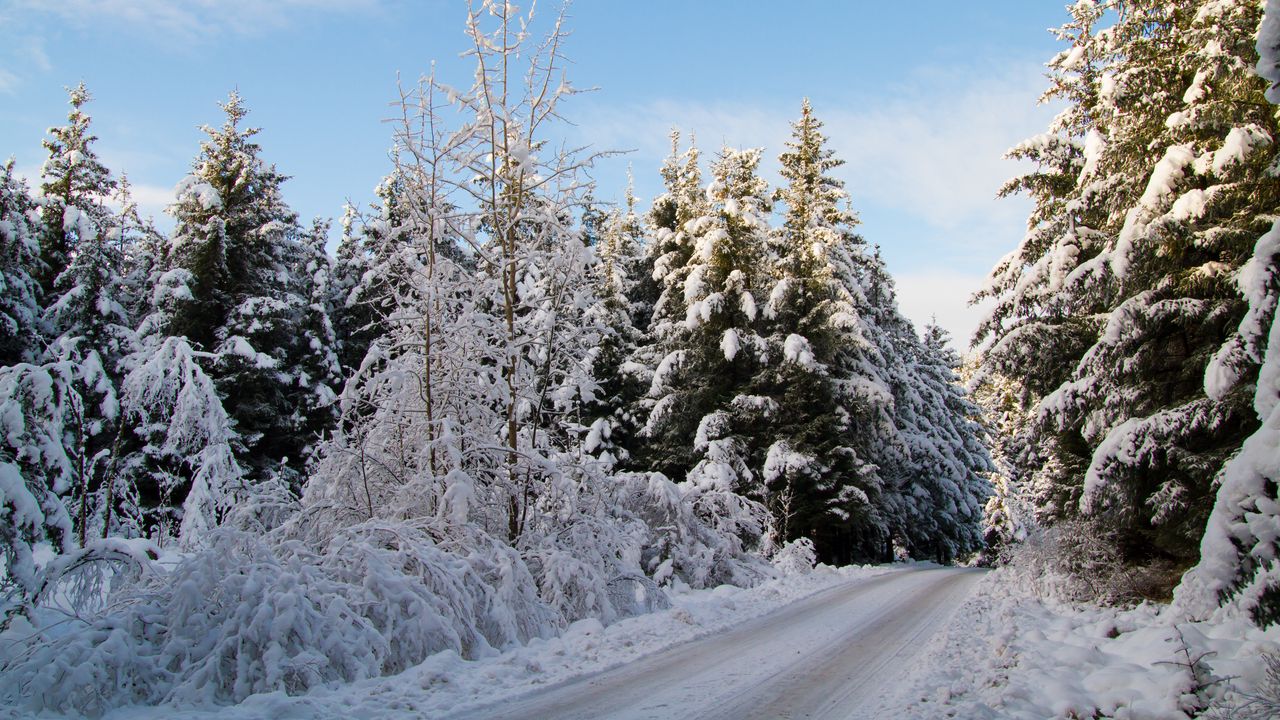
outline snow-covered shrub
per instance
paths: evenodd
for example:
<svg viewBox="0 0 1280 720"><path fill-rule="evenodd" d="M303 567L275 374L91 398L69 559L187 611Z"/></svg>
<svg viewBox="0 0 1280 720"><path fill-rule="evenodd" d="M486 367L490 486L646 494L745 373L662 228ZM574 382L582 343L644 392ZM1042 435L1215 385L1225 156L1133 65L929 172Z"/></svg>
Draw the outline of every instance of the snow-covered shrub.
<svg viewBox="0 0 1280 720"><path fill-rule="evenodd" d="M1241 691L1231 688L1219 702L1215 703L1205 717L1211 720L1271 720L1280 716L1280 654L1263 654L1261 658L1265 667L1264 678L1254 691Z"/></svg>
<svg viewBox="0 0 1280 720"><path fill-rule="evenodd" d="M761 560L748 552L751 544L766 536L769 512L761 505L728 491L703 490L686 483L673 483L660 473L624 473L618 475L614 492L617 504L643 521L648 532L641 550L640 565L661 585L678 579L695 588L713 587L723 583L749 587L772 575L771 569Z"/></svg>
<svg viewBox="0 0 1280 720"><path fill-rule="evenodd" d="M1048 527L1034 529L1023 542L1004 548L1003 561L1011 569L1011 578L1040 597L1067 602L1095 602L1105 604L1128 604L1147 599L1166 599L1159 595L1171 585L1177 571L1166 562L1154 561L1143 567L1135 567L1124 562L1112 533L1103 525L1085 520L1066 520Z"/></svg>
<svg viewBox="0 0 1280 720"><path fill-rule="evenodd" d="M391 524L372 522L343 531L319 552L297 539L266 538L224 529L211 534L208 547L184 558L170 573L148 573L138 581L113 591L105 612L29 641L22 652L6 659L0 677L0 698L35 711L47 709L94 714L126 704L167 702L185 705L237 702L252 694L277 691L297 693L327 682L347 682L399 672L444 649L472 658L552 632L558 620L531 590L535 585L517 554L507 546L481 538L447 548L437 545L425 531L408 523Z"/></svg>
<svg viewBox="0 0 1280 720"><path fill-rule="evenodd" d="M817 561L816 553L813 542L808 538L802 537L785 544L775 553L771 560L772 566L784 575L802 574L813 569Z"/></svg>
<svg viewBox="0 0 1280 720"><path fill-rule="evenodd" d="M657 607L664 607L668 604L660 589L646 576L640 565L641 550L647 530L643 523L635 518L603 516L585 513L576 513L557 528L550 528L525 555L538 582L539 594L565 621L571 622L590 617L599 619L606 624ZM655 597L649 597L650 589L657 590Z"/></svg>

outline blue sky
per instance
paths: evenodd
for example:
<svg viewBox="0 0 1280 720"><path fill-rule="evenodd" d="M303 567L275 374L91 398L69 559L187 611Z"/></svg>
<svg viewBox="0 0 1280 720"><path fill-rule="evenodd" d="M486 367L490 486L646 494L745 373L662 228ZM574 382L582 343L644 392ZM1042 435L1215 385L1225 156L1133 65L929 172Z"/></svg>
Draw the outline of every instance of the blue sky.
<svg viewBox="0 0 1280 720"><path fill-rule="evenodd" d="M849 162L842 170L869 241L879 244L898 282L901 306L919 324L934 316L964 343L978 312L964 303L992 265L1019 241L1029 204L1022 200L994 200L995 190L1019 168L999 156L1016 141L1044 130L1053 109L1037 106L1045 63L1060 47L1047 30L1065 19L1062 1L990 0L983 2L708 2L580 0L569 10L571 78L576 86L600 88L566 106L570 136L603 149L635 150L597 168L601 197L618 198L630 164L642 202L659 190L658 170L672 127L694 132L708 157L723 144L765 147L769 178L802 98L810 97L838 154ZM237 87L246 100L266 158L291 177L284 196L303 217L340 215L344 200L366 203L386 170L397 73L410 83L437 61L437 74L458 87L470 82L470 63L461 59L466 3L453 0L0 0L0 156L13 155L23 173L38 174L44 130L65 118L67 84L88 83L99 154L115 173L127 173L144 208L158 215L199 148L201 124L221 123L217 102ZM539 10L548 15L558 6L544 1Z"/></svg>

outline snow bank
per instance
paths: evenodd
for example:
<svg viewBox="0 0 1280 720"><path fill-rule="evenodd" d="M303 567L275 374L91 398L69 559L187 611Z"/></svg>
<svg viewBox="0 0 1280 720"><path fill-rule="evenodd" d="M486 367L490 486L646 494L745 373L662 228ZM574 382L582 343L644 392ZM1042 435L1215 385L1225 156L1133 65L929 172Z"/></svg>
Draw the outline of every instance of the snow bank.
<svg viewBox="0 0 1280 720"><path fill-rule="evenodd" d="M347 685L327 685L293 697L284 692L254 694L236 706L177 709L173 707L122 708L105 716L109 720L192 720L215 717L224 720L246 720L266 717L281 718L388 720L444 716L498 703L546 686L627 663L675 645L720 632L838 584L893 571L890 567L840 568L818 567L815 571L770 581L751 589L728 586L674 593L671 608L604 626L594 618L575 622L557 636L536 639L501 653L469 660L451 649L439 652L395 676L363 680Z"/></svg>
<svg viewBox="0 0 1280 720"><path fill-rule="evenodd" d="M900 689L886 701L886 707L899 707L894 717L916 719L945 717L982 718L1055 718L1088 717L1185 719L1210 709L1236 706L1243 693L1255 692L1265 681L1263 655L1280 653L1280 627L1264 631L1242 619L1214 622L1190 622L1166 606L1143 605L1129 610L1060 604L1040 599L1020 588L1005 568L986 576L945 633L937 634Z"/></svg>

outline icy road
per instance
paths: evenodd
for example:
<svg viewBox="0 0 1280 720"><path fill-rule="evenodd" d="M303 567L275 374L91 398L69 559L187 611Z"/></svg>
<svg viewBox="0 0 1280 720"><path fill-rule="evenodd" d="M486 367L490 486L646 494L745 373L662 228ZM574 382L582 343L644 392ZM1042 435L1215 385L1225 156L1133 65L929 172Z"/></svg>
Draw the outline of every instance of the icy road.
<svg viewBox="0 0 1280 720"><path fill-rule="evenodd" d="M902 674L932 635L944 626L981 577L981 571L949 568L910 569L837 586L719 634L674 647L606 671L576 679L454 717L460 720L555 718L561 720L603 718L622 720L685 718L736 720L788 718L839 719L884 717Z"/></svg>

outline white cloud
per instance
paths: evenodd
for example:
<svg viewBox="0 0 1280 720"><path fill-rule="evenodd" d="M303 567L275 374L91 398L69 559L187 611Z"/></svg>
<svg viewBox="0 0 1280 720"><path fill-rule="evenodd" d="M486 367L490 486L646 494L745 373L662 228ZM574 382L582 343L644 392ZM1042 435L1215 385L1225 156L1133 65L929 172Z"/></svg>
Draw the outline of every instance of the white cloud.
<svg viewBox="0 0 1280 720"><path fill-rule="evenodd" d="M1005 151L1015 143L1044 129L1053 111L1035 104L1044 84L1041 65L1028 62L1000 72L986 74L975 68L935 76L903 89L876 107L846 108L818 105L815 109L838 156L847 164L836 173L845 179L856 206L869 200L916 215L935 228L953 228L976 220L989 221L993 212L1003 220L1022 219L1022 209L994 202L999 187L1017 171L1017 165L1002 158ZM697 133L700 147L713 151L723 143L739 147L764 146L769 150L770 162L782 148L800 104L797 97L794 106L767 108L719 103L694 103L663 100L642 105L610 108L589 105L578 119L585 138L596 147L636 149L638 163L655 165L669 150L667 135L672 126Z"/></svg>
<svg viewBox="0 0 1280 720"><path fill-rule="evenodd" d="M963 353L967 350L974 331L989 309L986 304L972 307L968 304L969 296L982 285L986 276L943 270L926 270L918 272L908 272L895 275L899 309L920 331L926 323L934 322L951 333L953 346Z"/></svg>
<svg viewBox="0 0 1280 720"><path fill-rule="evenodd" d="M143 184L135 185L131 184L129 189L132 197L138 206L139 214L143 217L151 217L161 223L167 225L167 218L164 214L164 210L175 200L174 188Z"/></svg>
<svg viewBox="0 0 1280 720"><path fill-rule="evenodd" d="M14 93L21 81L15 74L0 67L0 93L10 94Z"/></svg>
<svg viewBox="0 0 1280 720"><path fill-rule="evenodd" d="M952 94L918 93L866 111L836 112L826 122L830 140L847 162L844 175L855 198L863 197L919 215L935 227L952 228L995 213L1008 214L1009 208L994 201L999 187L1018 170L1017 165L1002 158L1009 147L1026 137L1044 130L1051 111L1034 103L1044 85L1040 65L1028 64L1001 76L981 78L956 88Z"/></svg>

